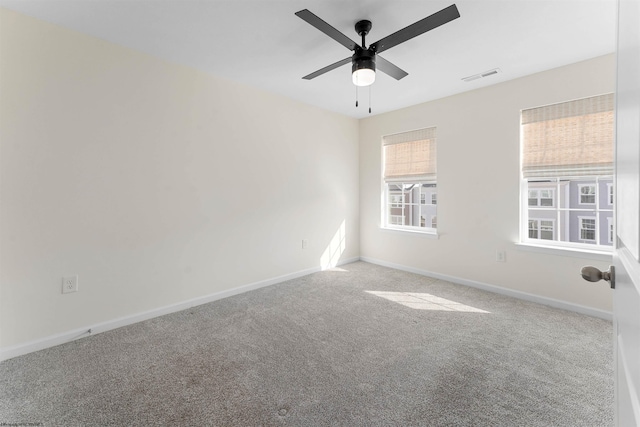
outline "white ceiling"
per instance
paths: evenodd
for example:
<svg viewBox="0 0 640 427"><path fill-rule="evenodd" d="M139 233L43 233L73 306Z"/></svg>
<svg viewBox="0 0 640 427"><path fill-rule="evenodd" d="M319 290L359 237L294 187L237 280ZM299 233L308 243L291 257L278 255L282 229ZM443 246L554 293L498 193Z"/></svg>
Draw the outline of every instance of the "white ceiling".
<svg viewBox="0 0 640 427"><path fill-rule="evenodd" d="M358 20L369 19L374 23L366 44L378 40L451 4L454 0L411 1L351 0L94 0L0 0L0 6L175 62L353 117L367 117L368 89L360 89L360 108L355 108L355 87L351 82L349 64L309 81L301 77L351 55L350 51L294 15L296 11L307 8L358 43L359 39L353 27ZM381 55L410 74L399 82L380 72L372 88L372 106L374 115L606 54L615 51L616 0L456 0L460 18L386 51ZM460 79L494 68L500 68L500 74L467 83Z"/></svg>

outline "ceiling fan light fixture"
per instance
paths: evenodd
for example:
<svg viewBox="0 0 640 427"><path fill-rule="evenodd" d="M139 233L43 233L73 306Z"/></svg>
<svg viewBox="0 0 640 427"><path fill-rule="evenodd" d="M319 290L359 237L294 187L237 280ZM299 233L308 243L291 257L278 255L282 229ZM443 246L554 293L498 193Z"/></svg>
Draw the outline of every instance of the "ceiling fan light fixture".
<svg viewBox="0 0 640 427"><path fill-rule="evenodd" d="M375 54L367 50L355 53L352 62L352 80L354 85L359 86L368 86L374 83L376 74Z"/></svg>
<svg viewBox="0 0 640 427"><path fill-rule="evenodd" d="M359 86L368 86L374 83L375 79L375 71L371 69L364 68L355 70L352 74L352 80L354 85Z"/></svg>

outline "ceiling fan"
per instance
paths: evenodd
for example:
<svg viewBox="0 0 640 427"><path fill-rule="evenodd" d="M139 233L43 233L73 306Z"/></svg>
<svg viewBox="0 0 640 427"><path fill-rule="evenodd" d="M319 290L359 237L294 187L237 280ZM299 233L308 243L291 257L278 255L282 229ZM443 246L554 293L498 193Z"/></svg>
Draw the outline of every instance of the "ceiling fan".
<svg viewBox="0 0 640 427"><path fill-rule="evenodd" d="M397 45L460 17L457 7L453 4L386 37L366 47L365 38L372 26L371 20L360 20L355 25L355 32L361 36L362 42L361 46L354 42L348 37L314 14L306 9L294 13L299 17L353 52L353 55L334 63L303 77L303 79L310 80L350 62L352 63L352 81L357 86L370 86L375 80L375 74L376 68L394 78L398 81L409 74L378 54Z"/></svg>

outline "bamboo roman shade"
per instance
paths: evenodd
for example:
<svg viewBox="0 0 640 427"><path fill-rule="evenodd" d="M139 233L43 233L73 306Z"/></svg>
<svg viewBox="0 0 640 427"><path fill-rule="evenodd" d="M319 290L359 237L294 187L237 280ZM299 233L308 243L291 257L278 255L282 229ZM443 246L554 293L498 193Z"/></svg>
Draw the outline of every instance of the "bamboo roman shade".
<svg viewBox="0 0 640 427"><path fill-rule="evenodd" d="M613 175L614 100L613 93L521 111L522 135L522 167L524 179L534 177Z"/></svg>
<svg viewBox="0 0 640 427"><path fill-rule="evenodd" d="M436 180L436 128L432 127L383 137L384 157L384 180L389 181L416 180Z"/></svg>

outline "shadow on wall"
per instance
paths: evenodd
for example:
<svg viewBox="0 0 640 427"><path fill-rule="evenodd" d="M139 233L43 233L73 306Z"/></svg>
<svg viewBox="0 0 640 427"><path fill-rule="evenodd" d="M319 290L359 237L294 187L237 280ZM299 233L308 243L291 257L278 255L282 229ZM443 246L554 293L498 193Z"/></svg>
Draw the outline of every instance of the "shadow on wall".
<svg viewBox="0 0 640 427"><path fill-rule="evenodd" d="M321 270L324 270L336 267L336 266L339 261L341 256L345 250L346 246L345 219L341 224L323 253L320 259L320 264Z"/></svg>

